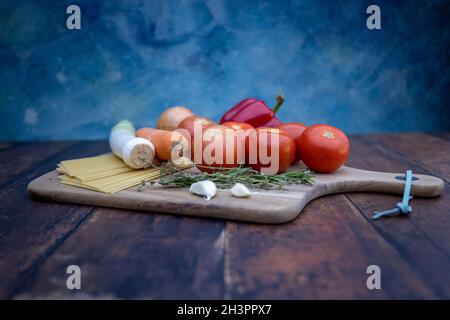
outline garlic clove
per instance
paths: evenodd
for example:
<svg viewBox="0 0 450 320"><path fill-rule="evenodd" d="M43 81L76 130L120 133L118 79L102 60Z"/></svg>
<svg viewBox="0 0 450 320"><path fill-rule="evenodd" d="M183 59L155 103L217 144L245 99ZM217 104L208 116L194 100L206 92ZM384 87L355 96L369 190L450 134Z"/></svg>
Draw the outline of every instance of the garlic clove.
<svg viewBox="0 0 450 320"><path fill-rule="evenodd" d="M231 192L234 197L238 197L241 198L245 197L249 197L251 194L250 190L244 185L241 183L237 183L231 188Z"/></svg>
<svg viewBox="0 0 450 320"><path fill-rule="evenodd" d="M184 156L176 159L172 159L171 162L173 164L177 167L180 168L189 168L194 166L194 163L188 158Z"/></svg>
<svg viewBox="0 0 450 320"><path fill-rule="evenodd" d="M197 195L203 196L205 200L209 200L215 196L217 191L217 187L216 187L215 183L209 180L203 180L205 181L200 181L192 184L190 187L190 192L191 192Z"/></svg>

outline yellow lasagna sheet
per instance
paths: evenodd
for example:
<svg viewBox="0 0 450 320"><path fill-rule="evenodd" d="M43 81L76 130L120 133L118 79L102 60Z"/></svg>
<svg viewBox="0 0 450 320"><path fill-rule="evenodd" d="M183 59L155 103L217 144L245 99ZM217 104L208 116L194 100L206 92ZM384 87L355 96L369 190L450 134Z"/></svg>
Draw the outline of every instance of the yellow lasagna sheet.
<svg viewBox="0 0 450 320"><path fill-rule="evenodd" d="M136 170L129 167L119 158L112 154L99 155L101 156L62 161L59 163L56 170L60 173L59 180L63 184L84 188L91 190L107 193L111 193L123 190L139 184L144 180L148 180L155 179L160 177L160 170L157 168L140 169Z"/></svg>
<svg viewBox="0 0 450 320"><path fill-rule="evenodd" d="M122 168L126 167L125 163L118 157L111 153L94 157L90 157L72 160L61 161L60 166L66 173L72 176L79 174L83 174L108 171L115 169Z"/></svg>

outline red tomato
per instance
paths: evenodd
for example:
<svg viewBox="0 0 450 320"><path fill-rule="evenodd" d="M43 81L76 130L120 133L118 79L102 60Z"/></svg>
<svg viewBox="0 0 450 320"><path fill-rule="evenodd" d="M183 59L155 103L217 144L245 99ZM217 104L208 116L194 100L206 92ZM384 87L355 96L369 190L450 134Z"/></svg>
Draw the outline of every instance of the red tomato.
<svg viewBox="0 0 450 320"><path fill-rule="evenodd" d="M215 125L215 122L206 118L202 117L194 116L189 116L181 121L177 128L178 129L184 129L184 130L178 130L181 134L185 130L187 130L183 135L185 135L188 140L193 140L194 136L194 126L197 126L198 129L201 128L202 132L207 128L213 125ZM187 133L189 133L190 137L187 136Z"/></svg>
<svg viewBox="0 0 450 320"><path fill-rule="evenodd" d="M215 125L215 122L206 118L202 117L194 116L189 116L181 121L176 130L178 132L182 134L190 143L190 148L191 160L193 159L194 151L194 144L201 144L201 136L206 129L211 126ZM195 139L195 129L199 133L199 137Z"/></svg>
<svg viewBox="0 0 450 320"><path fill-rule="evenodd" d="M277 128L257 128L255 133L250 135L247 139L246 148L246 155L250 165L255 170L260 171L266 174L275 174L284 172L293 163L295 156L295 143L288 133Z"/></svg>
<svg viewBox="0 0 450 320"><path fill-rule="evenodd" d="M306 126L302 123L288 122L290 123L283 123L275 127L285 131L294 139L296 146L296 155L294 161L294 163L298 162L301 158L300 149L300 137L305 129L306 129Z"/></svg>
<svg viewBox="0 0 450 320"><path fill-rule="evenodd" d="M300 151L303 161L307 167L314 171L322 173L329 173L338 169L348 158L350 147L349 141L346 135L339 129L332 126L321 124L316 124L305 129L300 138Z"/></svg>
<svg viewBox="0 0 450 320"><path fill-rule="evenodd" d="M255 128L251 125L246 123L241 122L237 122L229 121L230 122L225 122L221 125L237 130L241 130L245 132L246 132L249 130L251 130Z"/></svg>
<svg viewBox="0 0 450 320"><path fill-rule="evenodd" d="M247 140L246 138L253 132L254 133L255 132L255 128L251 125L246 123L240 122L235 122L232 121L228 122L224 122L222 125L226 126L235 130L240 143L239 145L240 151L245 153L245 151ZM245 163L248 164L248 157L245 158Z"/></svg>
<svg viewBox="0 0 450 320"><path fill-rule="evenodd" d="M198 169L204 172L211 173L222 170L230 169L238 166L244 162L244 150L239 151L239 139L234 129L221 125L215 125L207 128L204 132L202 138L201 149L194 149L194 161Z"/></svg>

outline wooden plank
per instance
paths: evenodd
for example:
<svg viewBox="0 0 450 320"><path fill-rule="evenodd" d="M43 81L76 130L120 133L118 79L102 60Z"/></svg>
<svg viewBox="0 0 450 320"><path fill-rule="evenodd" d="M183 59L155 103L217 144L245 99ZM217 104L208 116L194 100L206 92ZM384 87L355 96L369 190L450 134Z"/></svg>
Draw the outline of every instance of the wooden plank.
<svg viewBox="0 0 450 320"><path fill-rule="evenodd" d="M0 268L0 297L4 298L12 295L34 277L36 271L45 260L87 216L92 208L84 206L78 206L36 201L31 200L26 193L26 187L29 181L54 168L60 160L93 155L107 151L108 147L106 142L87 142L82 144L68 145L64 143L50 143L35 145L36 150L42 148L42 151L34 150L31 146L26 148L32 156L24 156L24 166L20 167L21 172L17 178L13 179L0 190L0 196L2 200L2 206L0 214ZM20 156L21 152L14 151L14 155ZM9 158L5 156L2 161ZM46 151L46 147L52 152ZM37 153L43 157L38 157Z"/></svg>
<svg viewBox="0 0 450 320"><path fill-rule="evenodd" d="M24 143L7 142L0 142L0 152L2 152L6 150L8 150L21 144L23 144Z"/></svg>
<svg viewBox="0 0 450 320"><path fill-rule="evenodd" d="M436 138L426 135L422 135L420 144L425 145L430 145L434 150L427 152L421 152L423 160L418 156L413 155L414 151L402 148L397 139L385 140L381 143L380 137L364 136L360 142L362 144L366 143L373 144L374 148L367 150L366 154L360 154L359 166L365 165L381 169L387 167L400 170L412 169L416 173L421 173L434 174L444 179L449 179L445 166L450 150L450 143L444 142L438 140L439 146L437 150L432 145L436 143ZM445 192L441 197L433 199L413 199L411 203L414 209L414 222L425 229L437 234L435 235L427 232L427 236L434 240L445 251L447 255L450 255L450 237L447 236L447 231L450 226L450 217L447 210L450 206L449 185L447 182ZM405 159L399 158L399 152L411 155L411 158ZM409 148L415 149L419 142L417 142ZM383 157L384 161L378 161ZM394 201L398 201L397 197Z"/></svg>
<svg viewBox="0 0 450 320"><path fill-rule="evenodd" d="M45 261L32 283L22 288L15 298L59 298L182 299L223 299L224 281L223 271L224 241L224 223L219 220L212 220L170 216L147 213L139 213L127 210L99 208L85 220L81 226ZM66 287L67 274L63 271L71 264L79 265L82 273L82 290L69 291Z"/></svg>
<svg viewBox="0 0 450 320"><path fill-rule="evenodd" d="M399 197L386 195L348 193L348 200L359 207L348 206L340 195L319 199L309 204L299 218L289 225L269 228L230 224L228 228L226 258L229 276L227 290L229 297L242 298L370 298L375 296L387 298L436 297L449 297L448 264L447 244L448 214L444 215L444 210L449 207L447 190L445 195L437 199L414 200L415 212L420 211L410 219L389 219L377 222L369 220L373 210L384 208L399 201ZM349 164L363 169L397 171L403 172L412 165L400 154L393 156L387 147L378 146L375 153L370 141L352 139L352 155ZM369 263L378 264L382 268L384 283L388 282L389 288L383 287L383 293L368 291L362 285L361 267ZM414 166L415 172L429 173L429 172ZM387 140L396 141L397 135L389 135ZM425 214L437 216L435 220L428 218ZM407 140L400 134L400 140L407 144ZM438 150L426 154L431 158ZM352 216L342 216L348 212L353 212ZM440 172L446 171L440 166ZM358 215L358 211L365 216Z"/></svg>
<svg viewBox="0 0 450 320"><path fill-rule="evenodd" d="M450 298L450 275L447 270L450 263L450 237L448 237L448 231L450 227L450 217L448 213L450 206L450 193L447 185L445 193L440 197L432 199L413 199L411 203L413 208L413 214L408 218L392 218L374 222L370 218L374 211L388 209L392 207L401 200L400 197L387 195L351 193L347 195L351 202L357 206L367 219L367 220L399 253L434 291L441 298ZM350 164L357 167L384 170L405 171L410 168L416 173L431 173L418 166L422 164L420 158L412 152L407 152L406 148L400 150L412 157L417 164L412 163L408 160L399 158L399 146L406 142L404 137L409 135L400 134L391 137L380 146L376 143L383 138L379 136L374 139L363 137L353 137L351 140L353 148ZM440 166L439 154L434 150L423 154L424 159L424 166L429 168L435 165L428 159L435 159L437 168L436 173L444 172ZM430 144L436 142L434 138L430 137ZM410 148L415 148L418 143L413 143ZM439 153L445 154L445 149L441 149ZM429 138L426 135L420 138L425 140Z"/></svg>
<svg viewBox="0 0 450 320"><path fill-rule="evenodd" d="M51 160L57 153L61 152L67 148L74 146L76 142L42 142L38 143L23 143L17 144L13 147L2 152L0 152L0 188L15 179L20 179L22 174L30 170L35 166Z"/></svg>
<svg viewBox="0 0 450 320"><path fill-rule="evenodd" d="M432 132L428 134L430 134L430 135L441 138L447 141L450 141L450 132Z"/></svg>
<svg viewBox="0 0 450 320"><path fill-rule="evenodd" d="M449 155L450 149L450 142L446 141L441 138L436 137L423 133L407 133L403 134L368 135L363 136L368 143L377 143L380 149L385 148L389 148L392 157L397 156L399 161L405 161L407 158L407 163L413 164L419 167L428 173L432 173L440 177L450 183L450 159Z"/></svg>
<svg viewBox="0 0 450 320"><path fill-rule="evenodd" d="M277 226L270 226L229 223L227 228L225 252L226 296L235 299L363 299L434 298L434 294L403 259L373 228L344 195L334 195L318 199L310 203L299 217L291 223ZM366 286L367 274L367 267L373 264L379 265L382 271L382 290L368 290Z"/></svg>
<svg viewBox="0 0 450 320"><path fill-rule="evenodd" d="M362 216L360 210L367 216L374 206L376 210L387 203L399 201L397 197L380 196L380 203L360 203L357 209L352 203L354 199L339 195L320 199L310 204L294 223L280 226L256 226L244 224L228 224L226 233L220 232L220 236L207 238L214 246L216 254L213 260L225 265L224 273L227 286L223 288L217 280L212 281L216 288L209 293L214 296L225 289L225 297L275 298L342 297L432 298L445 296L446 286L436 289L433 283L447 279L432 275L432 269L423 268L429 259L435 259L438 249L443 244L425 234L435 246L432 254L421 256L424 260L423 264L410 263L412 243L398 244L398 231L391 235L382 232L406 220L400 219L382 221L384 230L380 231L379 226L371 223ZM168 227L162 228L165 236L146 232L145 226L157 224L154 220L158 218L181 220L186 218L146 215L146 220L138 219L131 223L134 235L125 230L124 235L116 236L118 227L111 233L101 231L92 238L88 238L103 228L86 227L91 219L105 211L108 215L124 214L122 221L123 226L133 214L107 209L79 218L75 216L76 223L69 228L64 223L77 212L65 213L62 218L64 222L60 229L51 226L55 218L45 220L41 217L44 213L36 213L37 207L30 207L25 201L25 211L33 222L38 217L39 233L32 227L30 236L19 230L23 237L8 240L8 244L12 249L6 254L16 256L9 261L0 257L0 283L8 285L9 293L5 296L26 297L46 297L66 295L81 297L173 297L173 291L180 290L179 297L198 294L192 287L206 288L202 280L188 281L192 277L199 279L218 279L219 269L212 271L207 261L196 261L196 272L180 267L185 263L192 268L192 263L200 253L196 251L190 257L180 257L181 253L192 249L192 245L184 244L172 245L177 239L178 228L174 222L165 223ZM140 237L140 231L146 235L142 241L127 242L136 254L130 253L133 269L139 271L137 264L142 263L157 274L133 277L134 272L126 272L127 277L116 276L126 267L125 257L121 256L116 261L108 246L110 240ZM61 291L65 283L65 266L75 261L77 256L83 256L81 268L86 261L88 267L86 287L92 279L92 286L82 292L87 294ZM367 263L376 263L382 267L382 291L368 291L365 286ZM101 240L99 246L84 246L77 255L70 256L77 243L72 238L80 240L85 239ZM146 263L141 257L148 247L158 257L167 257L166 260L156 259ZM390 161L397 164L400 172L411 164L404 165L402 154L395 153ZM165 279L161 295L153 292L159 289L150 285L158 282L159 277ZM17 270L13 267L22 270L21 275L12 282L4 282ZM159 251L160 246L168 250L175 247L176 256ZM420 235L420 231L405 230L409 238ZM111 276L104 274L108 263L113 265ZM18 262L17 251L25 250L24 259ZM390 146L378 145L381 150L390 155ZM138 287L141 280L152 289L147 290ZM23 240L27 243L14 250L14 244ZM386 158L382 156L373 165L383 164ZM3 254L3 233L0 233L0 249ZM110 222L106 218L99 226L108 227ZM182 236L184 242L194 241L191 236ZM54 208L44 209L46 213L57 214ZM18 203L8 207L11 212L19 207ZM220 250L227 252L224 259L220 260ZM184 288L176 282L179 278L184 279ZM37 252L30 252L35 244L37 239ZM206 227L194 228L200 234ZM94 270L98 260L103 267ZM3 269L5 260L9 269ZM433 222L422 215L427 223ZM440 262L445 253L441 250ZM430 200L423 200L428 207ZM190 228L190 223L186 223L185 229ZM26 221L22 216L19 223ZM413 205L416 214L416 200ZM443 229L449 230L445 223ZM110 280L112 285L107 287Z"/></svg>

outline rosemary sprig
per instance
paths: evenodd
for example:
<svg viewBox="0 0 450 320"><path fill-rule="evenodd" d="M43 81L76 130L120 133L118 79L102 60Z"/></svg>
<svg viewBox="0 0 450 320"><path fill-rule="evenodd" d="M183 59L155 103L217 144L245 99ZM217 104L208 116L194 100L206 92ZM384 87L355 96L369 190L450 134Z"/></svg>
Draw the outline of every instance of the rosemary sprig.
<svg viewBox="0 0 450 320"><path fill-rule="evenodd" d="M221 189L232 187L236 183L241 183L251 188L270 189L284 189L285 185L300 184L313 184L313 177L312 172L306 169L293 171L275 175L266 175L247 167L240 166L232 169L220 171L213 173L181 171L168 172L166 167L161 167L161 178L157 181L150 183L156 183L168 187L188 187L193 183L205 180L211 180Z"/></svg>

